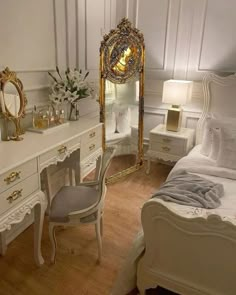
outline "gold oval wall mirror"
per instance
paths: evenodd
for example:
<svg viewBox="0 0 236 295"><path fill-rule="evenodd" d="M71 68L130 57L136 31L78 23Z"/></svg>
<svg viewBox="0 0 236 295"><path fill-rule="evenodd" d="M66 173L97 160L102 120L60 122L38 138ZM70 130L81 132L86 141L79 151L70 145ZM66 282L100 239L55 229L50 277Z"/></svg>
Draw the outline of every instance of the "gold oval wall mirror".
<svg viewBox="0 0 236 295"><path fill-rule="evenodd" d="M112 145L116 145L116 155L113 160L112 170L108 172L107 182L113 182L126 175L139 169L143 163L143 136L144 90L144 55L145 51L143 34L137 29L133 27L128 19L123 18L115 30L111 30L109 34L104 36L103 40L100 47L100 95L99 99L100 105L100 120L103 124L103 148Z"/></svg>
<svg viewBox="0 0 236 295"><path fill-rule="evenodd" d="M7 140L16 140L18 141L24 139L20 136L24 133L20 125L20 120L24 117L25 113L25 108L27 101L25 95L23 91L23 85L21 81L17 78L16 73L9 70L7 67L4 71L0 72L0 97L1 109L5 119L13 122L15 126L15 130L12 136L7 135Z"/></svg>

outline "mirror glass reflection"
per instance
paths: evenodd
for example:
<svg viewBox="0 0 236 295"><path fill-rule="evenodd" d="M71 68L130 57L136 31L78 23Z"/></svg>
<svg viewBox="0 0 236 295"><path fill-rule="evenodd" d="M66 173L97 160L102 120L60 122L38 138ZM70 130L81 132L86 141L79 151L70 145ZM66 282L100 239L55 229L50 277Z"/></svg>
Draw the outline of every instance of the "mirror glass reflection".
<svg viewBox="0 0 236 295"><path fill-rule="evenodd" d="M135 63L138 58L137 52L137 48L135 46L125 43L124 43L119 46L112 49L110 56L110 62L112 70L116 75L121 75L131 71L132 70L130 69L135 67ZM134 70L136 69L131 69Z"/></svg>
<svg viewBox="0 0 236 295"><path fill-rule="evenodd" d="M107 80L106 82L105 101L106 118L105 123L105 129L106 133L105 136L106 146L116 146L116 155L113 160L113 170L108 172L108 176L112 175L133 166L138 162L136 157L138 150L138 130L139 110L138 91L137 93L138 85L138 81L134 81L121 84L115 84ZM118 158L122 156L122 161Z"/></svg>
<svg viewBox="0 0 236 295"><path fill-rule="evenodd" d="M15 85L11 82L7 82L4 86L3 94L5 105L5 107L9 112L12 116L17 117L19 113L21 104L20 95Z"/></svg>
<svg viewBox="0 0 236 295"><path fill-rule="evenodd" d="M7 67L2 71L0 73L0 95L1 111L3 115L6 120L6 127L4 131L3 140L12 140L19 141L23 139L21 136L24 132L21 126L21 120L25 115L25 107L27 103L27 100L23 90L23 84L17 76L16 72L12 71ZM13 122L15 128L8 128L8 122Z"/></svg>
<svg viewBox="0 0 236 295"><path fill-rule="evenodd" d="M108 146L112 145L116 146L116 153L109 171L108 172L107 183L114 182L127 175L138 170L143 164L143 130L144 98L144 60L145 50L143 34L136 28L131 23L127 18L123 18L116 29L112 29L109 33L105 35L101 43L100 50L100 94L99 98L100 108L100 122L104 123L102 137L104 150Z"/></svg>

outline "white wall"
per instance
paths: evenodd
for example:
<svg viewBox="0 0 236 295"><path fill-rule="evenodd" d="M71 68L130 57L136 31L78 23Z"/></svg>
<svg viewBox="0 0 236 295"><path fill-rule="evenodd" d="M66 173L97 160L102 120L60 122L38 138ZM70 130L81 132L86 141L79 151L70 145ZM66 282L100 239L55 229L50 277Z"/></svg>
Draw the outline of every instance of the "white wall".
<svg viewBox="0 0 236 295"><path fill-rule="evenodd" d="M197 81L194 85L192 101L186 106L183 121L183 126L194 127L202 107L203 100L202 89L200 81L205 73L209 71L226 72L236 71L236 43L235 34L236 20L235 16L236 6L236 0L113 0L20 0L1 1L0 18L0 32L1 36L0 57L0 70L7 66L17 71L24 84L29 103L28 108L35 104L44 104L47 100L48 86L50 82L47 71L55 69L56 64L61 68L76 67L90 71L90 79L99 79L99 48L102 36L117 24L123 16L127 16L144 34L146 46L145 89L145 137L148 138L149 130L160 122L165 122L168 105L162 104L161 100L163 80L172 78L177 79L189 79Z"/></svg>
<svg viewBox="0 0 236 295"><path fill-rule="evenodd" d="M99 65L99 49L101 40L103 35L115 26L116 20L115 21L116 13L116 0L55 0L55 12L56 34L56 45L57 63L60 68L72 67L76 67L90 72L90 79L98 79L99 75L98 71Z"/></svg>
<svg viewBox="0 0 236 295"><path fill-rule="evenodd" d="M236 6L235 0L141 0L124 0L118 14L117 19L126 16L143 32L146 45L146 68L145 72L146 76L145 89L145 121L144 136L148 138L149 130L156 125L166 120L166 110L168 105L162 104L161 100L163 80L170 79L186 79L195 81L191 103L184 107L185 111L183 121L183 126L192 127L196 125L203 102L203 96L201 82L202 77L209 71L220 72L236 72L236 41L235 34L236 20L235 16Z"/></svg>
<svg viewBox="0 0 236 295"><path fill-rule="evenodd" d="M12 70L16 71L19 78L23 81L25 91L29 101L29 105L32 105L37 102L43 102L47 99L48 83L47 71L54 70L56 63L54 27L53 8L53 1L43 0L39 1L33 0L22 0L20 1L12 0L1 1L0 16L0 34L1 38L0 55L0 66L1 70L7 66Z"/></svg>
<svg viewBox="0 0 236 295"><path fill-rule="evenodd" d="M6 1L1 1L0 12L0 34L1 38L0 55L0 70L2 70L7 66L12 70L16 71L18 76L23 82L28 101L27 109L30 110L34 104L45 104L48 99L48 87L51 81L47 71L54 71L57 64L61 70L62 69L77 67L81 69L90 71L90 79L98 79L99 53L100 42L104 33L109 31L111 27L115 26L115 7L116 2L113 0L96 0L96 2L89 0L23 0L19 1L15 0L10 0Z"/></svg>

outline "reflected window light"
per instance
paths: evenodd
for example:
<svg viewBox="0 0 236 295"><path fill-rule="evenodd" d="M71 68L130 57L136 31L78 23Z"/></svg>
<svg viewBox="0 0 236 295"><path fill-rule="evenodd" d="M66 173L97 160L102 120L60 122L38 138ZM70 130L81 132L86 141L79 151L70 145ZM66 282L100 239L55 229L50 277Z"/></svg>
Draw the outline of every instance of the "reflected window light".
<svg viewBox="0 0 236 295"><path fill-rule="evenodd" d="M137 103L139 100L139 81L134 82L136 83L135 86L135 96Z"/></svg>
<svg viewBox="0 0 236 295"><path fill-rule="evenodd" d="M117 97L117 93L116 84L113 83L108 80L106 80L105 88L106 100L107 101L111 102L115 101L116 97Z"/></svg>

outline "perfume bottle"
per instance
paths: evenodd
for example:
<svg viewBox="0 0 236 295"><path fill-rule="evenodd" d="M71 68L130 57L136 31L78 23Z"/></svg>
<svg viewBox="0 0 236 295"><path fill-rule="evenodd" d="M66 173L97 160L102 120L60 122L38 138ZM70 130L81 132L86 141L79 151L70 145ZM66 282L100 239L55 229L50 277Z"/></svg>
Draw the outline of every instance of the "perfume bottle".
<svg viewBox="0 0 236 295"><path fill-rule="evenodd" d="M65 112L62 108L59 112L59 121L61 124L65 123Z"/></svg>
<svg viewBox="0 0 236 295"><path fill-rule="evenodd" d="M54 126L55 124L55 117L54 110L52 106L49 106L48 109L48 114L49 124L50 126Z"/></svg>
<svg viewBox="0 0 236 295"><path fill-rule="evenodd" d="M39 111L36 115L34 120L34 124L35 128L41 129L45 129L49 128L49 119L48 112Z"/></svg>
<svg viewBox="0 0 236 295"><path fill-rule="evenodd" d="M36 128L37 115L37 111L36 106L35 104L32 112L32 124L33 128Z"/></svg>

